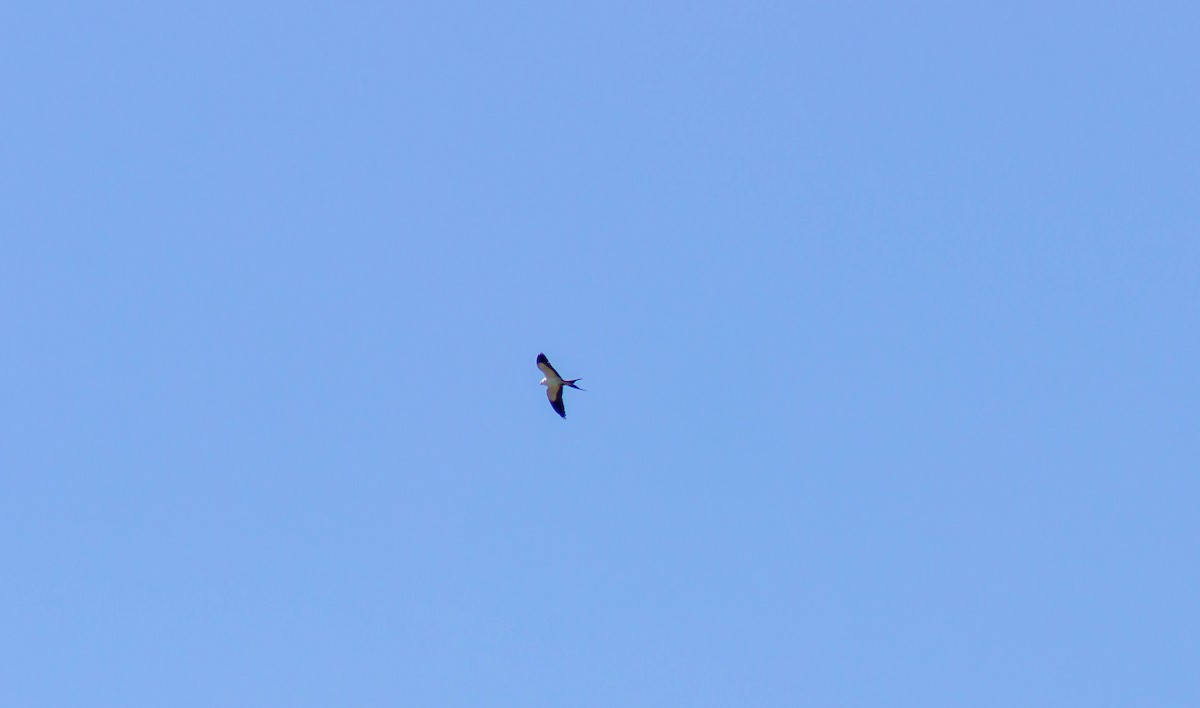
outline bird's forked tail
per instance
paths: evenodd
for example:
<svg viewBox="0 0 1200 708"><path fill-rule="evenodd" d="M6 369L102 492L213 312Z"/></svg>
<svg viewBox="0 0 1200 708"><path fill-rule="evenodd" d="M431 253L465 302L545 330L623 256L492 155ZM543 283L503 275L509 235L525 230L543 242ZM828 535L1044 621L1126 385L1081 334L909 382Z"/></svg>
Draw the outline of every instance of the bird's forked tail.
<svg viewBox="0 0 1200 708"><path fill-rule="evenodd" d="M568 386L582 391L586 390L577 386L575 382L582 379L580 378L570 380L564 380L562 385Z"/></svg>

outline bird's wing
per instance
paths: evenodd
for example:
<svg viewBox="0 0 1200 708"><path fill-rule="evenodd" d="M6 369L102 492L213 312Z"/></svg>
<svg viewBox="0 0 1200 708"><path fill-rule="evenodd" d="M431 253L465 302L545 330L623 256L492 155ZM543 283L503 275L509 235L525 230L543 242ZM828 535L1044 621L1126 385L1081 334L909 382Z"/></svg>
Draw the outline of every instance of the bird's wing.
<svg viewBox="0 0 1200 708"><path fill-rule="evenodd" d="M537 358L537 366L545 375L549 383L550 382L561 382L562 378L549 362L545 355L540 353Z"/></svg>
<svg viewBox="0 0 1200 708"><path fill-rule="evenodd" d="M563 400L563 387L560 385L547 386L547 396L554 410L563 418L565 418L565 408Z"/></svg>

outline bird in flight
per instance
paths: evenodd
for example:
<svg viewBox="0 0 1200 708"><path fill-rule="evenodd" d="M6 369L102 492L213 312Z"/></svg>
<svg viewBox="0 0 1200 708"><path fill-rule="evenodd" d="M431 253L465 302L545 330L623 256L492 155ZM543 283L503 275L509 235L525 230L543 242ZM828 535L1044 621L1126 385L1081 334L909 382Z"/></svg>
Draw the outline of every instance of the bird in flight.
<svg viewBox="0 0 1200 708"><path fill-rule="evenodd" d="M538 383L547 387L547 396L554 410L564 419L566 415L563 400L563 388L567 386L580 390L584 390L575 385L575 382L582 379L564 380L549 362L547 358L543 353L539 353L536 360L537 366L546 376Z"/></svg>

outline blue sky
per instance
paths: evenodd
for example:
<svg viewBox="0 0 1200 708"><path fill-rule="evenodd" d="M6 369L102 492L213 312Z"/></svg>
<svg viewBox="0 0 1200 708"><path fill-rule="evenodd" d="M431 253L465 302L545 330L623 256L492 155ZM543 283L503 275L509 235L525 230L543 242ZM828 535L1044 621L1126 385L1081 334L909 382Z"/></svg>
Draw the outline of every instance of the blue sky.
<svg viewBox="0 0 1200 708"><path fill-rule="evenodd" d="M0 11L0 199L8 236L1 261L0 518L0 704L28 706L1195 705L1200 702L1199 412L1200 14L1195 3L509 3L11 3ZM567 393L565 422L547 405L533 360L540 351L589 391Z"/></svg>

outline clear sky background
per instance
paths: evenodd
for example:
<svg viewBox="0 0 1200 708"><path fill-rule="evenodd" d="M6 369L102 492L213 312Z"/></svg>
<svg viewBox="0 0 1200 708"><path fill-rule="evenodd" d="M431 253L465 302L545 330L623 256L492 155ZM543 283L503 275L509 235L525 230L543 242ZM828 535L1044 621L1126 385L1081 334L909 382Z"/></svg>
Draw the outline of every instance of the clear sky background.
<svg viewBox="0 0 1200 708"><path fill-rule="evenodd" d="M0 204L5 234L0 269L0 704L12 706L879 706L1200 705L1200 240L1200 6L1193 2L544 3L17 2L0 9ZM565 421L549 408L533 361L539 351L589 391L567 391Z"/></svg>

